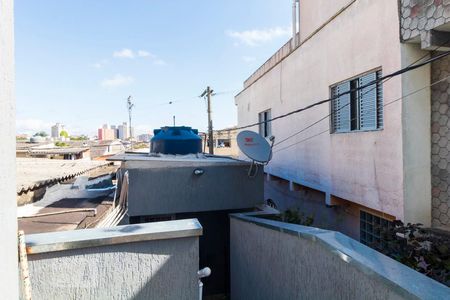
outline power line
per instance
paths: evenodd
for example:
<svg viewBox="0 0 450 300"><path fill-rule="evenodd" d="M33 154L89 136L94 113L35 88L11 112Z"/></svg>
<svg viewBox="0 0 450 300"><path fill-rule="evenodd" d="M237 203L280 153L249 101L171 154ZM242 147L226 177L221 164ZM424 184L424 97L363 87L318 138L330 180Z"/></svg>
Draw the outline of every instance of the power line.
<svg viewBox="0 0 450 300"><path fill-rule="evenodd" d="M190 102L193 100L200 98L197 96L192 96L194 97L187 98L180 100L170 100L166 102L162 102L154 105L153 107L158 107L171 105L179 103ZM239 91L237 90L228 90L226 91L220 92L216 92L211 95L213 96L222 96L235 93Z"/></svg>
<svg viewBox="0 0 450 300"><path fill-rule="evenodd" d="M268 120L255 123L235 128L236 130L240 130L249 128L263 124L272 122L310 109L315 107L329 102L340 97L371 86L379 83L383 81L403 74L410 71L414 70L450 55L450 50L435 57L431 58L424 62L416 65L406 67L395 72L379 78L368 83L364 85L350 90L327 99L322 100L311 104L307 106L287 113L273 118Z"/></svg>
<svg viewBox="0 0 450 300"><path fill-rule="evenodd" d="M313 123L299 131L278 142L273 145L275 146L281 144L303 132L319 123L329 118L332 114L341 110L350 105L350 102L339 108L337 110L331 113ZM450 41L450 39L439 45L434 49L428 53L424 55L407 66L410 67L414 65L424 59L430 56L431 56L437 51L445 45L447 45ZM363 96L373 91L378 88L378 84L373 86L373 88L362 94L362 96ZM389 78L382 82L381 85L383 85L387 82L394 77L389 77Z"/></svg>
<svg viewBox="0 0 450 300"><path fill-rule="evenodd" d="M387 103L382 106L386 107L394 103L402 100L406 98L422 91L429 88L433 87L433 86L442 82L448 79L450 79L450 75L421 88L401 97ZM285 150L302 143L327 132L331 129L327 129L312 136L304 139L300 141L285 147L277 150L273 152L274 154Z"/></svg>

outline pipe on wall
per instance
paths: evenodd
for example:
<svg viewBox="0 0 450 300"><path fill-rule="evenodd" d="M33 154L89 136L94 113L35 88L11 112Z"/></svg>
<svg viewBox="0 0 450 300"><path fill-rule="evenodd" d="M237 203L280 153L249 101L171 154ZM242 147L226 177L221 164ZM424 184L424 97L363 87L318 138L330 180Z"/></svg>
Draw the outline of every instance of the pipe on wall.
<svg viewBox="0 0 450 300"><path fill-rule="evenodd" d="M297 43L297 1L299 0L293 0L292 5L292 46L295 47L296 47Z"/></svg>
<svg viewBox="0 0 450 300"><path fill-rule="evenodd" d="M292 44L293 48L297 47L300 43L300 34L299 36L300 28L300 0L293 0L292 5Z"/></svg>
<svg viewBox="0 0 450 300"><path fill-rule="evenodd" d="M296 38L297 42L297 43L299 46L301 42L300 29L301 13L300 0L297 0L297 10L298 18L297 16L298 20L297 19L298 27L298 31L297 29L298 34L298 38Z"/></svg>

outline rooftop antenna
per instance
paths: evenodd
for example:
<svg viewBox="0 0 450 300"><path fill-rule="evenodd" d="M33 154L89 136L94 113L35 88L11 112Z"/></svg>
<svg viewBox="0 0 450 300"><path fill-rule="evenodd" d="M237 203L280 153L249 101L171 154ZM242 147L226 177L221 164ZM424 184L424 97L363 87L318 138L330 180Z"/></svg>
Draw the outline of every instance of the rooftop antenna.
<svg viewBox="0 0 450 300"><path fill-rule="evenodd" d="M133 144L132 127L132 109L134 108L134 104L131 102L132 98L131 94L127 99L127 105L129 117L129 128L130 134L131 150L133 150Z"/></svg>
<svg viewBox="0 0 450 300"><path fill-rule="evenodd" d="M271 144L263 137L259 134L255 132L246 130L239 133L237 137L237 143L240 149L246 156L252 160L252 164L249 170L248 175L250 177L254 177L257 175L259 166L268 164L272 158L272 149L275 139L274 135L269 138Z"/></svg>

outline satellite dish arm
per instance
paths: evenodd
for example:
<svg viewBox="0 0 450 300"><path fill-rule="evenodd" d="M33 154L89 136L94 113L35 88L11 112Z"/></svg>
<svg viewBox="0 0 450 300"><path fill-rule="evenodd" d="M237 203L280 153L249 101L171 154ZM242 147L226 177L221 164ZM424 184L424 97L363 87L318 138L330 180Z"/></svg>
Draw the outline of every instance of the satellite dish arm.
<svg viewBox="0 0 450 300"><path fill-rule="evenodd" d="M271 136L269 139L271 143L271 147L270 150L271 148L269 155L269 157L267 161L264 165L268 165L271 160L272 160L273 154L273 148L275 140L275 136Z"/></svg>

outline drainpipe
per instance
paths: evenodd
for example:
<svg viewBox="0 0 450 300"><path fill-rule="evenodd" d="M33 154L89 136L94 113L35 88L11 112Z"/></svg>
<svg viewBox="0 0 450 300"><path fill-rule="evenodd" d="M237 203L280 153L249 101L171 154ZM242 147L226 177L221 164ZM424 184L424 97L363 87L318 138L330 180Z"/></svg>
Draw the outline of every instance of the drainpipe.
<svg viewBox="0 0 450 300"><path fill-rule="evenodd" d="M211 269L207 267L203 269L198 271L198 275L199 293L199 300L202 300L203 288L203 284L201 280L202 278L209 277L211 274Z"/></svg>
<svg viewBox="0 0 450 300"><path fill-rule="evenodd" d="M298 6L297 5L298 15L298 34L297 45L300 45L301 41L300 34L300 27L301 15L300 0L297 0Z"/></svg>
<svg viewBox="0 0 450 300"><path fill-rule="evenodd" d="M293 0L292 7L292 47L293 49L296 47L297 43L297 1L299 0Z"/></svg>

